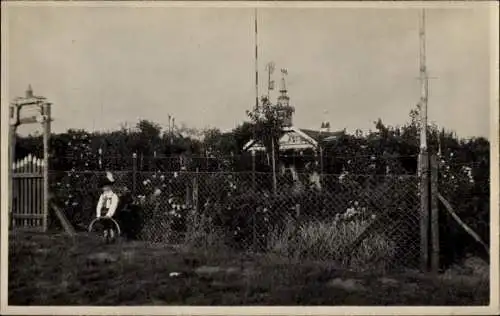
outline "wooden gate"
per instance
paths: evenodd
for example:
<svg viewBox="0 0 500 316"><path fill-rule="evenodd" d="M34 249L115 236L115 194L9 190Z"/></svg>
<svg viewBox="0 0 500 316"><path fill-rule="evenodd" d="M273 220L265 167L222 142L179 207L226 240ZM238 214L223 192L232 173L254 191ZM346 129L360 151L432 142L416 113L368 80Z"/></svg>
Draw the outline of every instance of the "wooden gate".
<svg viewBox="0 0 500 316"><path fill-rule="evenodd" d="M44 165L43 160L33 156L31 154L24 158L14 163L12 167L12 219L11 223L14 230L22 229L40 231L44 231L46 226L47 215L44 211L44 184L43 173Z"/></svg>

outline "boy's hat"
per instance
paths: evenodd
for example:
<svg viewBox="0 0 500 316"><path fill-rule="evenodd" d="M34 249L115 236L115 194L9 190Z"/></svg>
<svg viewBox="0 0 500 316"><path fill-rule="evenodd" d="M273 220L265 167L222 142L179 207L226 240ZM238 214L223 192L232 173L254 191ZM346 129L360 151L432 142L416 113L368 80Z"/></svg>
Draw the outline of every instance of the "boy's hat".
<svg viewBox="0 0 500 316"><path fill-rule="evenodd" d="M111 185L115 183L114 177L113 177L112 173L108 172L106 172L106 177L105 177L102 179L101 180L100 186L102 189L102 187Z"/></svg>

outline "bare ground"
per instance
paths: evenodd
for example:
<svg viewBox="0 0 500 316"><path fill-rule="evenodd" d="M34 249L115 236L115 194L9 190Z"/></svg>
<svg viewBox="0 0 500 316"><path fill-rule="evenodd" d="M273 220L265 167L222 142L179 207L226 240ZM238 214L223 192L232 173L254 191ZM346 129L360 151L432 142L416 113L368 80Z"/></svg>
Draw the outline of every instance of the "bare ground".
<svg viewBox="0 0 500 316"><path fill-rule="evenodd" d="M354 272L336 268L331 264L312 262L295 262L261 255L239 254L209 251L187 252L171 246L149 244L142 242L124 242L113 245L106 245L91 236L79 235L73 238L57 234L37 234L20 233L10 236L9 249L9 305L218 305L435 305L489 305L489 282L488 277L451 275L432 277L409 271L384 275L373 272Z"/></svg>

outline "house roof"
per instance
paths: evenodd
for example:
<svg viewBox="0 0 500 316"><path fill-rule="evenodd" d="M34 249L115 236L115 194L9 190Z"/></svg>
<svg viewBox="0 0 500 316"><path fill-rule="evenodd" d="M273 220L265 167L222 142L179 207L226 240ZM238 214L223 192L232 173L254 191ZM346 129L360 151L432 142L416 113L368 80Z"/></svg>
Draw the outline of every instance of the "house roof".
<svg viewBox="0 0 500 316"><path fill-rule="evenodd" d="M344 134L345 132L344 130L340 131L331 132L325 131L306 129L298 129L302 132L315 140L319 142L326 141L330 141Z"/></svg>
<svg viewBox="0 0 500 316"><path fill-rule="evenodd" d="M292 132L298 134L307 142L311 145L305 145L303 144L299 146L295 145L291 147L305 147L303 146L310 147L308 146L316 147L320 143L328 142L336 139L345 133L345 130L333 132L305 129L301 129L293 127L284 129L286 134ZM244 150L247 150L256 145L261 150L263 146L254 140L250 140L244 147Z"/></svg>

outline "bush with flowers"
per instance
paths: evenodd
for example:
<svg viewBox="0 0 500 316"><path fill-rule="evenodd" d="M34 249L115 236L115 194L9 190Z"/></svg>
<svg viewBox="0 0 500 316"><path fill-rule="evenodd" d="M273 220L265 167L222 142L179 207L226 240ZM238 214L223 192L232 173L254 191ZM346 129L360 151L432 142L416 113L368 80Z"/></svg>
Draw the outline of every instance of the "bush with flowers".
<svg viewBox="0 0 500 316"><path fill-rule="evenodd" d="M139 173L138 190L137 200L143 212L144 222L140 238L151 241L179 242L186 230L186 218L192 206L188 204L186 200L187 188L189 178L188 174L175 172L170 173L164 172L155 172L151 173Z"/></svg>
<svg viewBox="0 0 500 316"><path fill-rule="evenodd" d="M57 142L62 142L61 146L53 146L51 156L52 156L51 163L52 170L66 170L68 171L49 171L49 182L52 199L55 203L63 207L68 218L77 228L85 228L95 215L95 204L100 193L97 189L97 176L90 170L95 170L96 155L92 150L90 134L83 131L76 131L70 130L63 139L54 140ZM56 169L53 167L65 167L60 169Z"/></svg>

